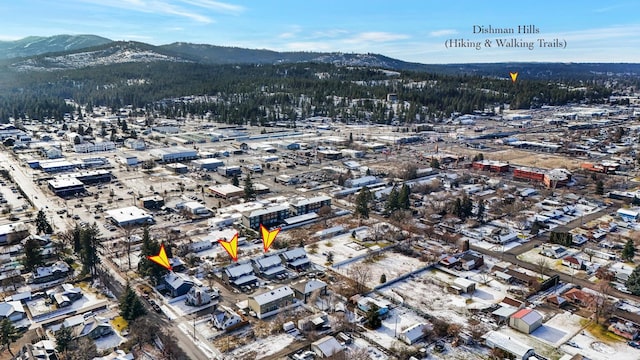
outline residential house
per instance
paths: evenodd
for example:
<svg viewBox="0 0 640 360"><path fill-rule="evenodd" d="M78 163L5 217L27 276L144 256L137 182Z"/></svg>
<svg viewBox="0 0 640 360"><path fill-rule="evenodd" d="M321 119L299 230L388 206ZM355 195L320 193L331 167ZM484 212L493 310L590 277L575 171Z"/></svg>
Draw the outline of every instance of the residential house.
<svg viewBox="0 0 640 360"><path fill-rule="evenodd" d="M591 308L595 305L595 298L593 295L586 292L580 289L576 288L572 288L564 293L562 297L572 304L580 307Z"/></svg>
<svg viewBox="0 0 640 360"><path fill-rule="evenodd" d="M314 314L298 320L298 329L306 331L313 330L320 330L330 328L330 324L328 315L324 312L318 314Z"/></svg>
<svg viewBox="0 0 640 360"><path fill-rule="evenodd" d="M126 353L126 352L122 350L116 349L111 353L102 357L98 357L93 359L94 360L134 360L135 358L133 354L131 353Z"/></svg>
<svg viewBox="0 0 640 360"><path fill-rule="evenodd" d="M311 262L308 258L304 248L299 247L284 252L280 254L283 261L288 268L298 271L303 271L311 266Z"/></svg>
<svg viewBox="0 0 640 360"><path fill-rule="evenodd" d="M468 271L473 270L478 268L484 264L484 257L477 253L471 251L467 251L461 256L459 260L463 269Z"/></svg>
<svg viewBox="0 0 640 360"><path fill-rule="evenodd" d="M284 286L256 295L251 295L248 299L249 308L255 312L258 318L262 319L276 314L284 308L296 303L293 290L288 286Z"/></svg>
<svg viewBox="0 0 640 360"><path fill-rule="evenodd" d="M576 257L572 255L568 255L570 256L565 256L562 260L562 265L567 266L573 269L578 270L583 270L585 269L585 265L582 259Z"/></svg>
<svg viewBox="0 0 640 360"><path fill-rule="evenodd" d="M518 311L512 315L509 320L509 326L524 333L529 334L542 325L543 318L541 314L532 309L526 308Z"/></svg>
<svg viewBox="0 0 640 360"><path fill-rule="evenodd" d="M186 297L185 301L187 305L198 306L202 306L211 303L212 299L212 295L209 288L204 286L192 286L189 290Z"/></svg>
<svg viewBox="0 0 640 360"><path fill-rule="evenodd" d="M14 358L16 360L58 360L55 349L56 345L55 341L49 340L42 340L32 344L27 344L22 347L19 352L17 352Z"/></svg>
<svg viewBox="0 0 640 360"><path fill-rule="evenodd" d="M307 301L313 294L317 292L321 295L326 295L327 291L327 283L321 280L317 279L310 279L312 280L300 282L292 285L291 286L295 293L295 297L305 303L307 303Z"/></svg>
<svg viewBox="0 0 640 360"><path fill-rule="evenodd" d="M256 259L252 260L253 267L258 274L263 277L269 279L277 278L282 276L287 272L286 268L282 265L282 261L279 255L271 255Z"/></svg>
<svg viewBox="0 0 640 360"><path fill-rule="evenodd" d="M358 298L356 305L358 310L359 310L363 313L367 313L371 308L372 304L377 306L379 310L378 309L378 314L382 317L386 317L389 312L389 303L385 300L371 298L366 296Z"/></svg>
<svg viewBox="0 0 640 360"><path fill-rule="evenodd" d="M315 353L317 357L322 358L326 358L337 355L343 352L344 350L343 346L332 336L325 336L311 344L311 350Z"/></svg>
<svg viewBox="0 0 640 360"><path fill-rule="evenodd" d="M533 348L518 341L510 336L505 335L497 331L491 331L483 336L486 346L492 349L497 348L506 352L514 356L516 360L528 360L534 356L535 352Z"/></svg>
<svg viewBox="0 0 640 360"><path fill-rule="evenodd" d="M212 320L214 327L220 330L231 330L236 328L240 326L245 323L240 315L230 308L221 304L212 315Z"/></svg>
<svg viewBox="0 0 640 360"><path fill-rule="evenodd" d="M544 246L540 252L542 255L556 259L558 259L562 258L567 255L567 249L561 246Z"/></svg>
<svg viewBox="0 0 640 360"><path fill-rule="evenodd" d="M47 267L37 267L33 272L28 282L31 283L43 283L52 281L66 277L71 271L70 266L66 262L62 261L58 261L53 264Z"/></svg>
<svg viewBox="0 0 640 360"><path fill-rule="evenodd" d="M109 323L108 319L92 316L85 318L85 315L81 314L72 316L65 319L62 324L64 327L72 329L72 333L74 338L88 337L92 339L95 339L115 333L113 329Z"/></svg>
<svg viewBox="0 0 640 360"><path fill-rule="evenodd" d="M192 280L186 275L181 273L169 272L163 279L166 287L171 297L176 297L181 296L187 294L194 284Z"/></svg>
<svg viewBox="0 0 640 360"><path fill-rule="evenodd" d="M224 282L231 285L239 287L246 286L253 286L258 282L258 278L254 274L253 268L250 263L244 263L242 264L234 264L226 267L222 273L222 277Z"/></svg>
<svg viewBox="0 0 640 360"><path fill-rule="evenodd" d="M454 256L445 256L439 261L439 265L440 264L448 268L449 268L453 267L459 263L459 261L458 257Z"/></svg>
<svg viewBox="0 0 640 360"><path fill-rule="evenodd" d="M417 323L407 328L400 333L398 337L404 342L409 345L412 345L423 338L425 329L431 325L423 323Z"/></svg>
<svg viewBox="0 0 640 360"><path fill-rule="evenodd" d="M61 285L61 289L55 289L51 291L46 292L48 296L57 306L59 308L70 306L72 303L78 300L83 297L82 291L79 287L75 287L69 283Z"/></svg>
<svg viewBox="0 0 640 360"><path fill-rule="evenodd" d="M563 297L559 295L555 294L547 296L546 301L548 303L554 305L559 308L563 307L564 305L568 304L568 301Z"/></svg>
<svg viewBox="0 0 640 360"><path fill-rule="evenodd" d="M0 302L0 319L8 318L10 321L15 322L20 320L26 317L26 313L24 307L20 301L9 301L5 302Z"/></svg>

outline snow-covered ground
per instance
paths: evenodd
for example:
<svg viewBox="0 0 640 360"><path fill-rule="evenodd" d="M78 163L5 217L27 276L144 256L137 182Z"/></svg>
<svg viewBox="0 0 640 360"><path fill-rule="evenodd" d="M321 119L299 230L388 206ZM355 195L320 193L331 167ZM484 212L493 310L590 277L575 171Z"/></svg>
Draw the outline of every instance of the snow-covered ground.
<svg viewBox="0 0 640 360"><path fill-rule="evenodd" d="M309 257L313 262L321 265L326 263L327 259L327 255L330 251L333 255L333 262L336 264L358 256L366 255L367 251L367 248L355 242L350 233L337 236L329 239L316 242L314 246L317 246L317 250L313 251L311 246L306 246L305 248Z"/></svg>
<svg viewBox="0 0 640 360"><path fill-rule="evenodd" d="M274 354L284 349L295 341L295 337L286 333L282 333L259 339L241 347L234 349L229 355L233 358L244 358L252 354L255 359L261 359Z"/></svg>
<svg viewBox="0 0 640 360"><path fill-rule="evenodd" d="M640 350L631 347L624 342L610 342L606 343L602 342L593 336L587 331L581 331L571 339L573 345L577 345L577 348L566 344L561 346L559 349L564 352L571 355L580 354L591 360L609 360L613 359L620 360L636 360L640 359Z"/></svg>
<svg viewBox="0 0 640 360"><path fill-rule="evenodd" d="M458 323L463 325L467 323L469 313L469 309L485 308L502 301L506 295L508 286L494 280L484 285L476 283L476 291L472 294L453 294L446 291L446 286L454 281L454 277L450 275L437 270L430 270L421 273L411 278L389 286L381 290L384 295L413 307L421 309L440 318Z"/></svg>
<svg viewBox="0 0 640 360"><path fill-rule="evenodd" d="M367 262L363 259L346 265L336 269L339 272L344 275L349 276L351 267L358 263L368 267L370 274L367 286L372 287L376 286L380 284L380 279L383 274L386 276L387 282L391 280L426 266L427 264L415 258L406 256L402 254L391 251L384 251L372 262Z"/></svg>
<svg viewBox="0 0 640 360"><path fill-rule="evenodd" d="M166 300L167 306L170 306L173 311L179 316L183 316L197 312L214 306L218 304L218 300L214 299L209 303L199 307L193 306L186 304L186 295L185 295L174 298L170 298Z"/></svg>
<svg viewBox="0 0 640 360"><path fill-rule="evenodd" d="M382 320L382 326L376 330L364 332L364 336L376 343L387 349L389 349L395 342L400 341L397 337L403 330L413 325L420 323L427 323L428 321L414 312L403 307L397 307L397 308L390 310L388 318Z"/></svg>
<svg viewBox="0 0 640 360"><path fill-rule="evenodd" d="M107 336L104 336L94 340L98 351L101 351L113 349L117 347L127 339L122 337L116 332Z"/></svg>

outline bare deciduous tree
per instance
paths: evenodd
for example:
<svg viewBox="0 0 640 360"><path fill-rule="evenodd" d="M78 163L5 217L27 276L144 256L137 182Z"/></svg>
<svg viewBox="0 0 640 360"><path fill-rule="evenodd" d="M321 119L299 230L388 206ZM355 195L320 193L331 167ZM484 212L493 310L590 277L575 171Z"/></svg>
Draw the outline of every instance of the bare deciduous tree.
<svg viewBox="0 0 640 360"><path fill-rule="evenodd" d="M371 270L368 264L361 263L357 263L348 268L348 275L356 284L356 292L361 293L367 288L366 284L371 280Z"/></svg>

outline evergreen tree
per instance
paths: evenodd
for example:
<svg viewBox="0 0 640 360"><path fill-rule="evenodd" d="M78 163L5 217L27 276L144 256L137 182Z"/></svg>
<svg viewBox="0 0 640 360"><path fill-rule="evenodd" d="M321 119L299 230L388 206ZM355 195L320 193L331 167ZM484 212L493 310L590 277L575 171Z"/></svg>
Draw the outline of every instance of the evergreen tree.
<svg viewBox="0 0 640 360"><path fill-rule="evenodd" d="M93 275L97 275L97 266L100 262L100 259L98 255L98 249L101 245L98 237L100 233L95 223L90 226L82 228L80 240L81 242L81 250L80 255L83 266L83 272Z"/></svg>
<svg viewBox="0 0 640 360"><path fill-rule="evenodd" d="M20 336L17 331L13 324L9 318L5 317L0 323L0 341L8 350L12 356L14 355L10 347L11 343L15 342Z"/></svg>
<svg viewBox="0 0 640 360"><path fill-rule="evenodd" d="M120 314L125 320L130 321L134 320L137 318L146 314L146 311L141 301L129 283L127 283L124 293L120 300Z"/></svg>
<svg viewBox="0 0 640 360"><path fill-rule="evenodd" d="M472 201L471 200L468 196L464 195L461 202L462 209L462 218L465 219L472 215L473 207Z"/></svg>
<svg viewBox="0 0 640 360"><path fill-rule="evenodd" d="M635 256L635 247L634 242L632 239L628 239L622 251L621 255L622 259L628 262L632 262Z"/></svg>
<svg viewBox="0 0 640 360"><path fill-rule="evenodd" d="M369 205L372 199L372 195L369 189L365 186L366 187L362 187L356 198L356 211L355 209L356 214L360 216L360 218L365 219L369 219Z"/></svg>
<svg viewBox="0 0 640 360"><path fill-rule="evenodd" d="M56 347L56 351L63 354L70 350L73 341L73 337L72 328L69 328L62 325L60 329L55 333Z"/></svg>
<svg viewBox="0 0 640 360"><path fill-rule="evenodd" d="M390 192L385 205L385 210L387 214L390 214L397 210L399 206L399 193L395 185Z"/></svg>
<svg viewBox="0 0 640 360"><path fill-rule="evenodd" d="M149 228L146 225L143 231L140 260L138 264L138 273L142 276L149 276L154 284L158 284L163 276L168 272L165 268L149 260L147 256L153 256L158 254L160 250L160 245L157 240L150 238ZM169 259L171 256L170 251L170 247L165 247L165 250Z"/></svg>
<svg viewBox="0 0 640 360"><path fill-rule="evenodd" d="M410 192L411 192L409 187L407 184L403 184L400 191L398 199L398 208L406 210L410 208Z"/></svg>
<svg viewBox="0 0 640 360"><path fill-rule="evenodd" d="M460 198L456 198L454 201L452 209L452 214L461 219L463 218L462 202Z"/></svg>
<svg viewBox="0 0 640 360"><path fill-rule="evenodd" d="M477 203L477 209L476 216L478 220L478 221L483 222L484 220L485 207L483 199L479 199Z"/></svg>
<svg viewBox="0 0 640 360"><path fill-rule="evenodd" d="M367 324L369 328L374 329L375 329L379 328L382 324L382 322L380 318L379 310L380 308L375 304L370 302L369 304L369 308L366 313Z"/></svg>
<svg viewBox="0 0 640 360"><path fill-rule="evenodd" d="M250 174L251 173L247 173L247 174L244 181L244 199L247 201L251 200L255 198L255 191Z"/></svg>
<svg viewBox="0 0 640 360"><path fill-rule="evenodd" d="M75 254L80 254L82 247L81 239L82 237L82 228L77 222L76 225L72 231L71 235L72 235L73 246L73 250Z"/></svg>
<svg viewBox="0 0 640 360"><path fill-rule="evenodd" d="M596 187L595 192L597 195L603 195L604 193L604 185L602 180L598 180L596 183Z"/></svg>
<svg viewBox="0 0 640 360"><path fill-rule="evenodd" d="M640 294L640 266L637 266L632 272L625 284L628 290L634 295L639 296Z"/></svg>
<svg viewBox="0 0 640 360"><path fill-rule="evenodd" d="M430 167L434 168L435 169L440 169L440 164L438 159L434 157L431 160Z"/></svg>
<svg viewBox="0 0 640 360"><path fill-rule="evenodd" d="M234 174L232 180L232 185L238 187L239 185L239 179L237 174Z"/></svg>
<svg viewBox="0 0 640 360"><path fill-rule="evenodd" d="M39 234L43 233L48 234L52 234L53 230L51 225L48 220L47 221L46 215L42 209L40 209L37 215L35 220L36 224L37 232Z"/></svg>
<svg viewBox="0 0 640 360"><path fill-rule="evenodd" d="M24 248L25 255L24 264L25 268L29 271L33 271L36 267L43 264L43 256L41 251L41 247L39 243L35 238L29 237L25 243Z"/></svg>

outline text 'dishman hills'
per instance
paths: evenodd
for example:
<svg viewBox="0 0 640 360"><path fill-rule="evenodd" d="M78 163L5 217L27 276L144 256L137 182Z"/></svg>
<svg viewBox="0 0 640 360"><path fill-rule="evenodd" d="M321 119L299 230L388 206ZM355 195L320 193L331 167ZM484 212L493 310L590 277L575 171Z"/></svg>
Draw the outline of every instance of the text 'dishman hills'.
<svg viewBox="0 0 640 360"><path fill-rule="evenodd" d="M509 49L520 49L533 50L537 48L548 49L566 49L568 43L565 39L554 37L547 38L540 36L540 29L534 25L520 25L516 27L498 27L477 25L473 25L472 29L473 35L484 34L503 35L490 38L479 39L461 38L450 38L445 40L444 45L447 49L470 49L477 50L494 48Z"/></svg>

